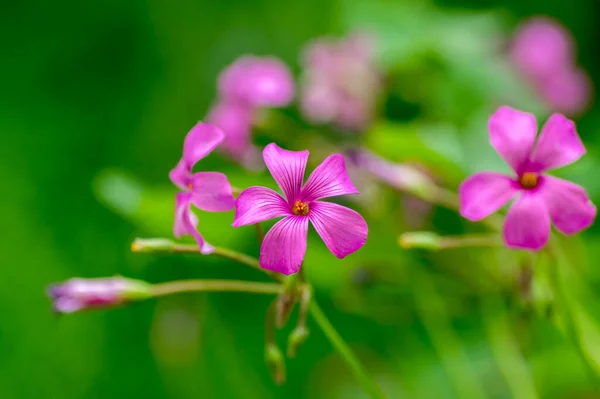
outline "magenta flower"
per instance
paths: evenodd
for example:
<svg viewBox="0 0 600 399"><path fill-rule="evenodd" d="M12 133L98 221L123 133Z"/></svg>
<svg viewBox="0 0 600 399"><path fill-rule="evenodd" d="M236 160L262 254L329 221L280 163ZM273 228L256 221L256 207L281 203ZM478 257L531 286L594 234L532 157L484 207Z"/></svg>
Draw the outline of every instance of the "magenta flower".
<svg viewBox="0 0 600 399"><path fill-rule="evenodd" d="M380 74L375 65L373 47L369 37L357 33L341 40L335 40L328 38L321 38L308 45L304 54L303 60L304 71L300 107L303 114L309 121L319 124L332 124L344 130L356 131L366 128L373 118L376 102L381 86Z"/></svg>
<svg viewBox="0 0 600 399"><path fill-rule="evenodd" d="M146 298L150 296L150 287L146 282L118 277L111 278L85 279L77 278L73 278L63 283L50 285L47 291L48 295L53 301L53 308L56 312L63 313L71 313L82 310L93 308L104 308L117 306L131 300Z"/></svg>
<svg viewBox="0 0 600 399"><path fill-rule="evenodd" d="M294 94L294 81L291 73L287 66L278 59L271 57L260 57L247 55L239 58L231 65L222 72L219 78L219 93L221 98L231 101L240 102L253 107L282 107L287 105L292 101Z"/></svg>
<svg viewBox="0 0 600 399"><path fill-rule="evenodd" d="M177 239L185 235L192 235L200 249L201 253L206 254L213 252L214 248L204 240L202 236L197 230L198 219L193 213L190 206L192 204L202 210L213 212L222 212L231 210L235 205L235 200L232 194L231 186L224 174L215 172L202 172L192 173L192 169L195 164L213 151L224 139L224 133L215 126L200 122L190 130L185 139L182 158L174 169L169 174L171 181L182 190L176 196L174 235Z"/></svg>
<svg viewBox="0 0 600 399"><path fill-rule="evenodd" d="M328 197L358 193L347 174L343 156L336 154L329 156L317 167L303 186L304 175L309 153L308 151L289 151L279 148L274 142L264 148L263 157L268 169L284 194L286 199L273 190L263 187L251 187L243 191L237 199L234 227L254 224L277 217L283 217L267 233L262 244L260 256L260 265L265 269L289 275L298 272L306 252L308 225L310 221L329 249L336 257L342 258L356 251L364 245L367 239L368 227L362 216L353 210L340 205L319 200Z"/></svg>
<svg viewBox="0 0 600 399"><path fill-rule="evenodd" d="M575 123L560 114L554 114L548 119L536 141L537 125L535 116L503 105L489 119L490 142L496 151L513 169L515 176L508 176L493 172L480 172L466 179L459 188L461 216L473 221L481 220L499 209L512 199L516 198L506 217L504 227L504 239L507 247L538 250L548 242L551 222L563 233L568 235L578 233L592 224L596 215L596 207L591 203L585 190L576 184L544 174L543 172L570 164L579 159L586 151L575 129Z"/></svg>
<svg viewBox="0 0 600 399"><path fill-rule="evenodd" d="M585 110L590 103L592 92L592 84L587 74L576 65L574 40L569 31L556 21L547 17L534 17L522 24L515 35L510 50L510 57L517 68L530 83L543 100L556 111L571 114L578 114Z"/></svg>

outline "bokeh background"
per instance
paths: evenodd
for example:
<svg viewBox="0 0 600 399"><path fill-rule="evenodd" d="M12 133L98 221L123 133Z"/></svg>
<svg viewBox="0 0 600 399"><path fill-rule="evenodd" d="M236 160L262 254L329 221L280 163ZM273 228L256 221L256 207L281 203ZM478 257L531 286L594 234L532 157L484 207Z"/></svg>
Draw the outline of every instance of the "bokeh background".
<svg viewBox="0 0 600 399"><path fill-rule="evenodd" d="M183 137L214 102L217 73L242 53L271 54L283 59L299 76L299 52L310 39L325 35L342 36L356 28L370 28L377 36L378 62L387 79L375 126L363 134L363 143L392 161L422 163L441 184L454 191L463 177L476 170L504 167L487 143L486 119L503 102L547 117L548 109L499 61L498 42L510 39L518 23L532 15L553 15L572 32L578 45L577 62L600 83L600 2L592 0L554 1L402 1L314 0L138 1L49 1L4 2L0 8L0 29L3 39L0 165L2 246L0 281L0 398L366 398L317 326L309 324L312 334L297 358L287 361L288 382L280 387L273 384L263 360L264 318L269 298L243 294L180 295L121 308L56 317L44 292L46 284L76 276L97 277L118 274L155 282L186 278L263 279L261 275L224 260L196 256L131 254L128 247L136 236L170 236L174 189L167 177L180 155ZM575 344L554 325L551 295L540 281L531 298L519 291L520 257L503 249L465 249L433 254L400 249L396 237L405 230L422 229L451 234L480 230L451 211L434 208L415 221L408 197L383 186L371 202L351 204L370 221L370 240L358 254L338 262L312 231L305 270L331 320L391 398L510 398L514 397L597 398L598 375L589 364L598 359L600 312L592 291L600 286L598 227L564 243L578 283L585 280L587 296L580 300ZM256 133L259 144L274 140L291 149L310 148L313 166L345 139L332 134L314 135L291 108L280 112L288 121ZM590 154L561 174L585 186L596 203L600 200L598 138L600 111L593 105L576 121ZM201 214L201 230L210 242L258 255L253 228L233 230L230 214ZM202 162L205 170L224 170L236 187L273 183L266 174L254 174L215 154ZM288 327L279 336L284 345Z"/></svg>

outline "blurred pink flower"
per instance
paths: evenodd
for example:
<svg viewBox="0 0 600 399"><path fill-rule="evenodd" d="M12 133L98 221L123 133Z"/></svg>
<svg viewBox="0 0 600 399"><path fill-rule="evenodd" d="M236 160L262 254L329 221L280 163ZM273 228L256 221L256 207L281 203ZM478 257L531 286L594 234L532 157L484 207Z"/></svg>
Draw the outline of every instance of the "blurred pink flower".
<svg viewBox="0 0 600 399"><path fill-rule="evenodd" d="M237 199L234 227L254 224L277 217L285 217L273 226L266 235L262 244L260 256L260 264L262 268L288 275L299 271L306 251L308 226L309 220L335 257L342 258L356 251L365 244L368 232L366 221L355 211L340 205L319 200L328 197L358 193L347 174L343 156L338 154L331 155L318 166L303 186L304 174L309 154L307 150L296 152L282 149L272 142L264 148L263 155L267 167L285 196L265 187L251 187L243 191Z"/></svg>
<svg viewBox="0 0 600 399"><path fill-rule="evenodd" d="M307 120L319 124L332 124L344 130L356 131L366 128L373 119L377 97L381 88L381 80L380 75L375 65L372 44L369 36L359 34L355 34L340 40L336 40L329 38L322 38L314 41L306 47L302 61L304 69L300 102L300 108Z"/></svg>
<svg viewBox="0 0 600 399"><path fill-rule="evenodd" d="M528 79L539 95L556 111L574 115L583 112L590 103L592 91L592 84L587 74L581 69L576 66L575 51L575 44L572 35L560 24L556 21L547 17L534 17L521 25L514 36L510 50L510 56L514 64L523 76Z"/></svg>
<svg viewBox="0 0 600 399"><path fill-rule="evenodd" d="M224 134L218 127L204 123L198 123L190 131L185 138L182 157L178 164L169 174L171 181L182 190L176 196L174 231L174 236L178 238L185 235L192 235L204 255L213 252L214 248L204 240L202 236L197 230L198 219L189 208L191 204L202 210L213 212L222 212L231 210L235 205L235 200L232 194L231 186L224 174L216 172L202 172L192 173L192 169L195 164L213 151L224 140Z"/></svg>
<svg viewBox="0 0 600 399"><path fill-rule="evenodd" d="M259 151L252 143L252 127L258 111L262 108L269 107L283 107L289 105L293 99L295 89L293 77L288 67L281 61L273 57L261 57L246 55L239 58L224 70L219 77L218 82L219 98L208 113L207 121L221 128L225 134L224 144L220 148L232 158L248 169L258 169L263 167Z"/></svg>
<svg viewBox="0 0 600 399"><path fill-rule="evenodd" d="M508 176L493 172L482 172L474 174L462 183L459 190L461 215L472 221L478 221L492 214L512 199L516 198L507 214L504 226L504 239L507 247L539 250L548 243L551 221L563 234L575 234L590 226L595 219L596 209L583 188L570 182L541 173L570 164L578 160L586 151L576 131L574 123L561 114L553 114L543 127L536 142L537 126L535 117L531 114L516 110L503 105L489 119L490 142L497 152L513 169L515 176Z"/></svg>
<svg viewBox="0 0 600 399"><path fill-rule="evenodd" d="M53 301L53 308L56 312L63 313L71 313L82 310L93 308L104 308L118 306L130 300L146 298L150 296L149 286L146 282L118 277L107 278L89 279L73 278L62 283L50 285L47 290L48 295Z"/></svg>

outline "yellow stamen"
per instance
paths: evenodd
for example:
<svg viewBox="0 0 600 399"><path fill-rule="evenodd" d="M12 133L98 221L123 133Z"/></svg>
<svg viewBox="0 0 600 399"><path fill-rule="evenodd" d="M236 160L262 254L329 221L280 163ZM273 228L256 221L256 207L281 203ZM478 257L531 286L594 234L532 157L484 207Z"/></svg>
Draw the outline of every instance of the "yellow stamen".
<svg viewBox="0 0 600 399"><path fill-rule="evenodd" d="M539 177L537 173L531 172L527 172L523 173L519 180L519 182L522 188L527 189L532 189L536 187L539 183Z"/></svg>
<svg viewBox="0 0 600 399"><path fill-rule="evenodd" d="M293 206L292 208L292 212L296 215L300 215L305 216L309 213L309 204L301 201L296 201Z"/></svg>

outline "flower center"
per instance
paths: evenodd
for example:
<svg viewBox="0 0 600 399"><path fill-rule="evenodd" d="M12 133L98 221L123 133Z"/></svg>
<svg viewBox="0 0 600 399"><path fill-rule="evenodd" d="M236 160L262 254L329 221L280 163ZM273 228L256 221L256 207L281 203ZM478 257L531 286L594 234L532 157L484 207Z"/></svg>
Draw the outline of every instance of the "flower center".
<svg viewBox="0 0 600 399"><path fill-rule="evenodd" d="M526 172L522 174L523 175L519 178L519 182L522 188L527 189L532 189L536 187L539 183L539 176L537 173L531 172Z"/></svg>
<svg viewBox="0 0 600 399"><path fill-rule="evenodd" d="M296 201L292 207L292 211L295 215L299 215L306 216L309 212L309 204L301 201Z"/></svg>
<svg viewBox="0 0 600 399"><path fill-rule="evenodd" d="M193 188L193 183L189 182L191 183L187 183L189 184L187 185L190 190L194 189Z"/></svg>

